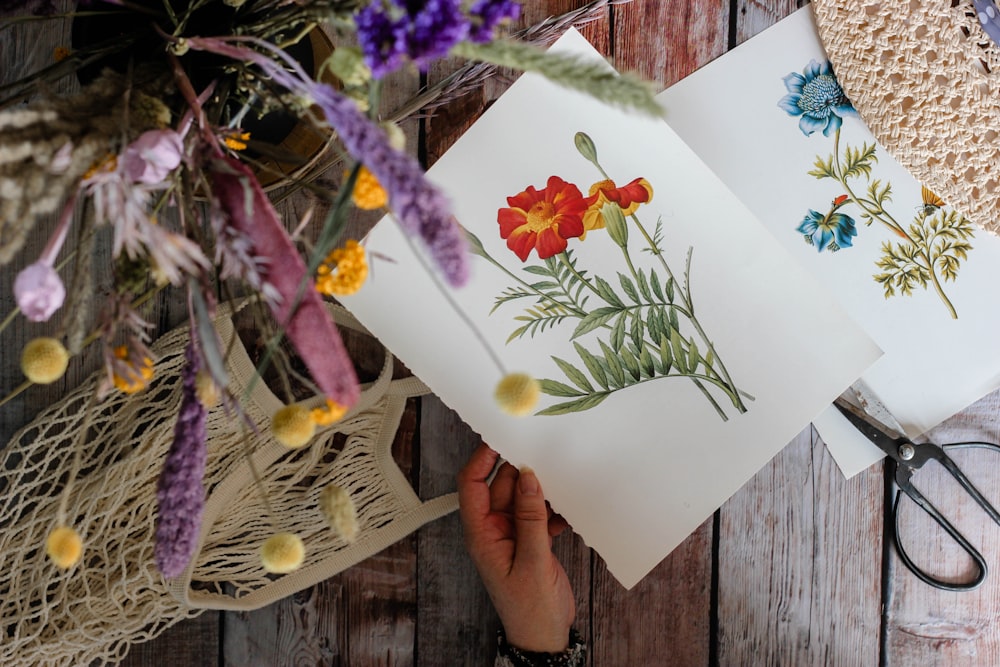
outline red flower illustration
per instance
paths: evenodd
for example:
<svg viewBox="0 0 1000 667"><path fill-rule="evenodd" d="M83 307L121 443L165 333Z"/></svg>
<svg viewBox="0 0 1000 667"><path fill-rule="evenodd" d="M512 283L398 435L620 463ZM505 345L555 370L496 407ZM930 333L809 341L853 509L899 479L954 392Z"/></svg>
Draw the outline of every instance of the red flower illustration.
<svg viewBox="0 0 1000 667"><path fill-rule="evenodd" d="M586 231L605 228L605 222L601 213L602 206L610 202L617 203L626 217L635 212L640 204L648 203L652 199L653 193L652 187L645 178L637 178L619 189L612 180L602 180L592 185L588 196L585 200L588 206L583 219L585 231L581 238L585 238Z"/></svg>
<svg viewBox="0 0 1000 667"><path fill-rule="evenodd" d="M587 208L587 203L578 187L555 176L550 176L544 189L540 191L530 185L522 192L507 199L510 208L499 209L498 216L501 237L507 240L507 245L522 261L526 261L532 249L536 249L539 259L546 259L564 251L567 246L567 239L581 236L584 232L583 215Z"/></svg>

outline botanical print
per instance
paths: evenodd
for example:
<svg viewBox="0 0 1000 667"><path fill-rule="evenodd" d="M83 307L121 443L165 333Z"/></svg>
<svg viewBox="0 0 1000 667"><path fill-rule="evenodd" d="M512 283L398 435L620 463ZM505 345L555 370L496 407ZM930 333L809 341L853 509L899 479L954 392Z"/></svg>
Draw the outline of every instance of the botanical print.
<svg viewBox="0 0 1000 667"><path fill-rule="evenodd" d="M892 184L873 176L878 160L875 144L865 142L859 147L845 143L841 150L841 127L845 116L858 116L840 86L828 61L822 64L812 59L802 73L792 72L783 78L787 93L777 105L791 116L799 118L799 128L807 138L820 129L825 137L833 136L833 151L825 157L817 155L814 168L807 173L818 179L833 179L843 188L844 194L837 196L824 210L809 209L797 228L807 242L821 252L825 249L832 252L851 247L858 232L855 220L847 211L855 210L867 227L876 221L894 233L893 239L882 243L880 256L875 262L880 272L872 276L882 287L886 298L912 294L913 289L932 287L952 317L958 319L957 311L944 290L943 283L957 279L960 264L972 249L973 224L954 210L948 209L940 199L925 187L922 191L922 203L915 207L910 225L900 222L899 211L891 212Z"/></svg>
<svg viewBox="0 0 1000 667"><path fill-rule="evenodd" d="M566 400L539 411L538 415L557 415L593 409L616 391L663 378L687 378L708 400L723 421L728 419L727 408L743 413L752 396L738 389L696 314L690 279L693 248L688 250L683 272L678 275L666 260L663 249L665 234L662 219L658 218L652 231L638 217L639 208L653 200L653 186L644 178L637 178L619 187L598 162L596 146L589 136L579 131L575 137L576 149L600 172L600 180L591 185L585 197L579 187L553 174L541 190L532 185L507 199L507 207L498 209L499 234L524 266L516 273L488 254L480 240L470 233L473 251L505 273L515 283L496 297L492 313L509 303L527 300L533 303L513 318L518 324L506 342L562 331L569 334L578 362L551 356L564 378L540 380L543 393ZM609 280L582 267L569 241L614 247L621 253L625 269ZM655 266L647 268L637 264L632 250L637 245L655 258ZM527 263L533 250L541 262Z"/></svg>

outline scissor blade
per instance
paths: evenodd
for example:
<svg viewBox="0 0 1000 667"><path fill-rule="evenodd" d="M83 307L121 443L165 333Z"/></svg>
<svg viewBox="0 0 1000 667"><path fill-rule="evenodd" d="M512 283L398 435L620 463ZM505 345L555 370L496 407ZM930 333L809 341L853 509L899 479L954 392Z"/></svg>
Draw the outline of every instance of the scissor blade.
<svg viewBox="0 0 1000 667"><path fill-rule="evenodd" d="M889 428L877 421L861 409L841 398L837 398L833 403L855 427L872 442L888 455L894 459L898 458L898 434L893 434Z"/></svg>

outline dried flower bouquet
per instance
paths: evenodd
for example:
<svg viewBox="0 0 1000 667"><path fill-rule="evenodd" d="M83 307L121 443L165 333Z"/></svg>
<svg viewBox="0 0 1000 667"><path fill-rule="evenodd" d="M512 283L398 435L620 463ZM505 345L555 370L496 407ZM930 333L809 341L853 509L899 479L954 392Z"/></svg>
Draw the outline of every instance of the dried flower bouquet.
<svg viewBox="0 0 1000 667"><path fill-rule="evenodd" d="M53 0L0 0L0 32L33 21L73 21L74 48L58 49L49 65L26 77L0 85L0 264L10 263L47 218L55 218L55 229L38 258L28 258L12 286L20 313L34 323L61 317L58 335L30 341L21 354L26 386L59 380L71 358L93 342L101 346L107 378L95 400L110 392L142 392L157 371L141 306L162 288L185 290L192 330L173 440L159 481L156 562L167 579L183 571L192 557L202 512L206 412L217 403L241 418L240 399L228 387L225 352L212 325L217 301L241 290L266 306L277 324L258 371L280 358L278 342L286 337L305 367L321 408L293 403L272 416L272 436L289 447L305 446L318 425L333 423L349 411L360 394L355 371L321 299L358 290L369 271L363 242L341 238L351 208L385 209L420 244L448 286L460 287L467 278L467 242L443 192L426 179L421 164L405 151L400 129L379 114L383 78L403 67L425 68L444 56L460 56L470 64L437 86L422 91L402 113L431 108L466 91L498 66L535 71L606 101L654 115L660 113L647 84L567 56L547 53L526 41L607 7L608 0L597 2L520 40L499 36L522 8L511 0L83 0L73 9ZM269 118L304 124L333 149L325 162L343 162L343 181L335 185L302 172L273 174L275 160L304 164L316 155L292 155L256 132ZM327 201L329 213L316 220L282 220L260 180L277 178L287 189L307 188L314 199ZM261 547L262 565L272 573L291 572L303 559L303 544L293 533L279 533ZM68 569L80 561L82 538L62 517L54 526L45 549L56 566ZM111 244L113 287L95 316L96 291L86 267L97 243ZM326 515L348 537L349 499L334 488L324 494ZM302 47L320 29L339 46L315 63ZM82 83L78 93L58 95L51 86L75 74Z"/></svg>

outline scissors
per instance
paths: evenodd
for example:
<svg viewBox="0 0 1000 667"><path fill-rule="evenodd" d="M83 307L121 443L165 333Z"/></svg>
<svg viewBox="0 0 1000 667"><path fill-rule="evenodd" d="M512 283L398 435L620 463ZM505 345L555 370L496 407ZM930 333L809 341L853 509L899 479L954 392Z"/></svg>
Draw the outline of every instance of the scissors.
<svg viewBox="0 0 1000 667"><path fill-rule="evenodd" d="M985 580L988 570L986 562L981 554L968 540L912 483L913 474L930 460L938 461L996 524L1000 525L1000 513L971 482L945 450L981 448L1000 453L1000 445L983 442L965 442L942 445L931 443L918 444L875 419L843 398L837 398L834 404L860 432L887 454L889 470L897 488L892 507L892 520L889 524L895 546L900 558L909 570L924 582L939 589L951 591L966 591L975 589ZM964 582L944 581L930 574L913 562L902 545L899 535L899 501L904 493L918 505L957 542L976 564L977 572L972 580Z"/></svg>

